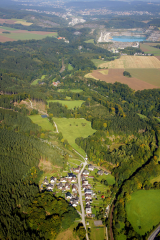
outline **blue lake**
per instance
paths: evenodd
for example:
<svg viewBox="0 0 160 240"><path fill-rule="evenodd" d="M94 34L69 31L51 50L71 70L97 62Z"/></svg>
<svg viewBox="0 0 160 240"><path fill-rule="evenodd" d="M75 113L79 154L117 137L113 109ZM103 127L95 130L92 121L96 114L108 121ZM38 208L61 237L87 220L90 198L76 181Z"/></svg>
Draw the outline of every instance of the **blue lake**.
<svg viewBox="0 0 160 240"><path fill-rule="evenodd" d="M113 36L112 39L112 41L127 42L137 42L144 41L147 39L144 37L140 37L126 36Z"/></svg>

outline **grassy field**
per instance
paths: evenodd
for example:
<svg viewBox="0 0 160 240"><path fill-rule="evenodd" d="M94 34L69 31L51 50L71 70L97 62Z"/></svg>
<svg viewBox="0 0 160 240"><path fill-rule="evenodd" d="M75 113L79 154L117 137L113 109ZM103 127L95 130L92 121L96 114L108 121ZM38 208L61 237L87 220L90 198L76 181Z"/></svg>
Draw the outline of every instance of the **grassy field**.
<svg viewBox="0 0 160 240"><path fill-rule="evenodd" d="M47 75L43 75L42 74L41 79L37 79L32 82L31 85L35 85L39 83L37 82L40 81L44 79Z"/></svg>
<svg viewBox="0 0 160 240"><path fill-rule="evenodd" d="M148 44L144 44L140 43L140 49L146 53L154 54L156 56L160 56L160 49L154 47L149 45L149 42ZM158 44L159 43L155 44L158 45Z"/></svg>
<svg viewBox="0 0 160 240"><path fill-rule="evenodd" d="M160 190L140 190L136 192L134 192L131 196L131 200L127 202L126 207L127 217L129 221L132 225L136 232L137 232L142 235L149 231L156 225L160 222L160 206L159 202L160 198Z"/></svg>
<svg viewBox="0 0 160 240"><path fill-rule="evenodd" d="M131 76L139 79L143 81L154 85L160 87L160 69L127 69L127 70L131 75Z"/></svg>
<svg viewBox="0 0 160 240"><path fill-rule="evenodd" d="M94 39L91 39L84 42L88 43L93 43L94 45Z"/></svg>
<svg viewBox="0 0 160 240"><path fill-rule="evenodd" d="M77 222L73 224L70 228L65 231L59 233L55 240L79 240L79 237L74 235L73 230L73 229L77 227L78 223Z"/></svg>
<svg viewBox="0 0 160 240"><path fill-rule="evenodd" d="M99 79L94 77L92 74L93 73L89 73L85 75L85 78L92 78L96 80L100 80Z"/></svg>
<svg viewBox="0 0 160 240"><path fill-rule="evenodd" d="M0 26L0 29L11 31L15 31L19 29L17 29L8 27Z"/></svg>
<svg viewBox="0 0 160 240"><path fill-rule="evenodd" d="M137 112L137 116L138 114L140 118L144 119L148 119L145 115L139 114Z"/></svg>
<svg viewBox="0 0 160 240"><path fill-rule="evenodd" d="M68 64L68 70L73 70L73 68L71 64Z"/></svg>
<svg viewBox="0 0 160 240"><path fill-rule="evenodd" d="M42 79L38 79L34 80L31 84L31 85L35 85L39 83L38 82Z"/></svg>
<svg viewBox="0 0 160 240"><path fill-rule="evenodd" d="M114 60L109 62L100 64L99 67L103 68L116 69L122 69L145 68L150 68L154 69L156 68L160 68L160 62L156 57L152 56L121 56L121 58L117 59Z"/></svg>
<svg viewBox="0 0 160 240"><path fill-rule="evenodd" d="M58 127L59 132L62 132L64 139L68 139L67 140L71 146L81 153L84 157L85 156L85 152L75 143L75 139L79 137L87 137L95 132L96 131L91 128L91 124L90 122L85 120L86 119L76 119L58 118L53 118L53 119L56 123Z"/></svg>
<svg viewBox="0 0 160 240"><path fill-rule="evenodd" d="M95 65L97 67L101 64L106 63L108 63L104 61L99 59L91 59L91 60Z"/></svg>
<svg viewBox="0 0 160 240"><path fill-rule="evenodd" d="M76 107L80 107L84 101L82 100L74 100L72 101L73 100L69 101L65 100L67 101L63 100L51 100L47 101L48 105L50 102L58 102L62 104L63 106L67 105L68 107L68 109L74 109Z"/></svg>
<svg viewBox="0 0 160 240"><path fill-rule="evenodd" d="M27 32L25 33L13 33L11 32L10 34L6 34L4 33L0 34L0 35L4 37L8 37L15 40L33 40L31 39L39 40L43 39L47 37L51 37L54 36L55 38L56 34L54 33L52 33L44 35L37 34L30 32L25 31Z"/></svg>
<svg viewBox="0 0 160 240"><path fill-rule="evenodd" d="M87 218L87 220L89 223L90 224L86 227L91 227L90 239L93 240L99 240L97 239L101 240L105 239L105 227L101 226L103 227L99 226L97 228L94 224L94 220L88 220Z"/></svg>
<svg viewBox="0 0 160 240"><path fill-rule="evenodd" d="M15 21L15 24L20 24L26 26L30 26L34 23L28 22L26 20L22 19L17 19L11 18L13 19L10 19Z"/></svg>
<svg viewBox="0 0 160 240"><path fill-rule="evenodd" d="M42 118L41 115L33 115L32 117L32 115L28 117L35 123L42 127L43 131L44 130L56 131L54 129L54 127L48 120L48 118Z"/></svg>

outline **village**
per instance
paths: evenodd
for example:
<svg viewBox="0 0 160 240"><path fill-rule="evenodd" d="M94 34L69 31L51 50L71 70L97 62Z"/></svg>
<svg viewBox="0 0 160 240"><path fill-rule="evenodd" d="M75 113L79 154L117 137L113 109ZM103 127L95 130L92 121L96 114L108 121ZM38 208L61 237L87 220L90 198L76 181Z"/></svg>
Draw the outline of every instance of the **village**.
<svg viewBox="0 0 160 240"><path fill-rule="evenodd" d="M92 165L93 164L88 164L86 168L84 169L82 173L81 172L82 165L81 163L78 167L69 169L72 170L66 174L68 175L59 178L58 180L57 177L53 176L49 178L45 177L41 185L41 191L49 191L53 192L54 195L58 196L63 195L61 196L65 196L66 201L68 201L70 205L76 208L79 213L81 211L79 195L79 188L81 189L82 195L83 206L85 207L85 211L86 217L90 218L94 218L96 217L95 210L95 206L91 206L95 202L97 202L99 206L99 201L100 199L101 204L107 195L102 190L102 188L106 189L106 186L100 186L100 190L98 191L93 187L96 185L95 180L95 175L98 177L104 177L104 180L107 175L110 175L110 173L102 170L97 167ZM78 180L78 174L80 174L81 183L79 185ZM107 204L105 211L105 217L109 207Z"/></svg>

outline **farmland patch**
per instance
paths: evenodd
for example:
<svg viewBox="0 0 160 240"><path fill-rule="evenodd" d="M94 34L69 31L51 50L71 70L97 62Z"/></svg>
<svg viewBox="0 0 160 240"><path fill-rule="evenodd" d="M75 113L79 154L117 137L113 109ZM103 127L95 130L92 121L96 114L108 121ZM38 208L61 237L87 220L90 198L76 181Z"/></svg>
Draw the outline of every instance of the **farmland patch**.
<svg viewBox="0 0 160 240"><path fill-rule="evenodd" d="M141 80L147 83L152 84L158 87L160 87L160 69L127 69L127 70L131 75L133 77Z"/></svg>
<svg viewBox="0 0 160 240"><path fill-rule="evenodd" d="M157 88L159 87L148 82L145 82L135 77L129 78L123 76L124 69L109 69L108 71L108 75L106 75L102 74L99 70L93 70L92 73L90 73L93 78L99 79L108 83L112 83L119 82L123 84L126 84L131 88L135 90L139 90L150 89ZM157 71L159 71L158 69Z"/></svg>
<svg viewBox="0 0 160 240"><path fill-rule="evenodd" d="M118 59L114 59L116 60L101 64L98 66L102 68L116 69L120 69L137 68L160 68L160 62L156 57L152 56L120 56L122 57Z"/></svg>

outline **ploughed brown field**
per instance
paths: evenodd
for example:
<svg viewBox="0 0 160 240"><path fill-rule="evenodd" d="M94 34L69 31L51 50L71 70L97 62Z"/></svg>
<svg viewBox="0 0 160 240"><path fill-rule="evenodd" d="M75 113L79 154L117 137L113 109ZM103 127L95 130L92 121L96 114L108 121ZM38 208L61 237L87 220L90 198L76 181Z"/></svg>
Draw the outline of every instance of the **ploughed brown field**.
<svg viewBox="0 0 160 240"><path fill-rule="evenodd" d="M124 69L108 69L108 73L109 74L105 75L100 72L100 70L93 70L91 74L92 74L93 77L102 81L104 81L108 83L112 83L119 82L123 84L127 84L128 86L134 90L142 90L147 89L160 88L156 86L149 83L148 83L136 78L130 78L123 76Z"/></svg>
<svg viewBox="0 0 160 240"><path fill-rule="evenodd" d="M0 36L0 42L14 41L16 41L14 39L3 36Z"/></svg>

